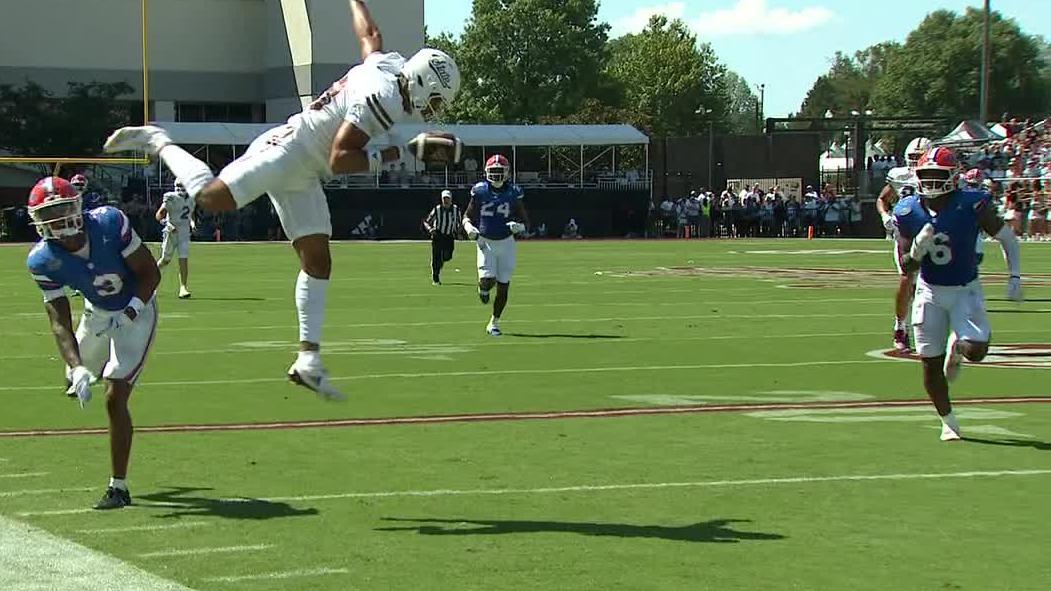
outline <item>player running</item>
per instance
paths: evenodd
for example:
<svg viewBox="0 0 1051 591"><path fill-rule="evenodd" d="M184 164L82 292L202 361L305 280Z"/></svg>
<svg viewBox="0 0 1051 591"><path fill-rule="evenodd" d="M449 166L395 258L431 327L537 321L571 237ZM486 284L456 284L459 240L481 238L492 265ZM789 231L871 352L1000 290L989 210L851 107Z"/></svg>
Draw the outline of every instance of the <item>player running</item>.
<svg viewBox="0 0 1051 591"><path fill-rule="evenodd" d="M904 153L907 166L892 168L887 175L887 183L877 198L876 207L881 216L886 230L891 237L895 236L893 211L896 203L902 198L914 194L918 185L913 170L920 159L930 147L931 140L924 137L917 137L910 141ZM895 298L895 317L893 337L893 347L900 352L911 351L907 328L908 311L915 291L915 273L908 273L901 267L895 246L894 259L899 278L898 286Z"/></svg>
<svg viewBox="0 0 1051 591"><path fill-rule="evenodd" d="M141 242L124 213L113 207L101 207L83 214L81 199L69 182L57 177L48 177L38 182L29 195L28 210L33 224L43 239L34 246L28 257L27 265L32 276L43 292L46 309L61 357L68 366L69 393L74 394L83 408L91 399L91 383L100 377L106 382L106 404L109 420L112 475L106 492L95 509L117 509L132 503L126 480L132 441L133 427L127 404L135 382L140 375L154 337L157 321L154 295L160 276L154 258ZM73 332L70 304L65 292L66 287L80 290L86 305L77 330Z"/></svg>
<svg viewBox="0 0 1051 591"><path fill-rule="evenodd" d="M1015 301L1022 301L1019 240L996 214L989 193L956 189L960 172L955 153L949 148L939 147L931 149L919 162L915 170L920 184L920 195L902 199L894 209L900 267L910 272L919 269L919 278L912 315L917 350L923 364L924 386L942 421L941 439L945 441L961 439L961 431L950 402L948 383L954 380L959 370L962 356L973 362L981 361L987 353L991 332L985 308L976 255L973 246L980 229L997 239L1002 246L1010 276L1006 296Z"/></svg>
<svg viewBox="0 0 1051 591"><path fill-rule="evenodd" d="M186 299L191 297L191 293L188 289L188 258L192 232L196 229L194 219L195 201L189 196L180 180L175 180L173 191L163 194L162 203L155 215L156 220L164 225L161 252L161 258L158 262L158 267L161 271L168 265L172 257L177 253L179 260L179 284L178 299Z"/></svg>
<svg viewBox="0 0 1051 591"><path fill-rule="evenodd" d="M353 67L300 114L257 138L243 155L214 177L207 165L173 143L163 130L154 126L120 128L105 143L106 152L142 151L159 156L175 174L204 211L221 213L243 207L264 193L268 193L285 231L300 259L301 267L294 292L299 318L300 353L288 372L288 378L328 399L345 399L330 379L319 354L331 266L329 242L332 230L327 200L319 179L334 175L382 170L384 162L398 160L401 152L396 145L381 150L374 141L387 135L393 125L405 121L429 122L456 97L460 84L460 73L454 60L442 51L424 48L407 61L400 54L383 52L383 39L363 0L350 0L353 28L359 40L364 63Z"/></svg>
<svg viewBox="0 0 1051 591"><path fill-rule="evenodd" d="M485 163L485 180L476 184L471 191L471 199L464 213L463 226L469 238L477 241L477 255L479 282L478 294L482 304L488 304L491 290L495 284L497 292L493 305L493 313L485 331L492 336L501 336L499 321L507 303L510 283L516 263L516 246L514 235L524 232L529 222L527 213L522 200L524 195L519 185L507 182L511 166L503 155L494 155ZM471 220L476 209L478 221L477 227Z"/></svg>

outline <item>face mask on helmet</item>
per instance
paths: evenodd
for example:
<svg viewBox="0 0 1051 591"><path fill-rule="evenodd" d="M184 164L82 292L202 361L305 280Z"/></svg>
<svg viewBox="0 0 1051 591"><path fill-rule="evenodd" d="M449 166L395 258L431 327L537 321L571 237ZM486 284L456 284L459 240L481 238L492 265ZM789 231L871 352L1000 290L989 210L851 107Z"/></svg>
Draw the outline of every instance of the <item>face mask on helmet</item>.
<svg viewBox="0 0 1051 591"><path fill-rule="evenodd" d="M508 168L504 162L495 159L486 165L485 171L486 179L494 186L498 188L502 187L508 178Z"/></svg>
<svg viewBox="0 0 1051 591"><path fill-rule="evenodd" d="M414 109L425 122L432 122L452 101L458 92L460 85L460 73L455 61L447 54L439 50L424 48L406 62L402 72L405 77L410 101Z"/></svg>
<svg viewBox="0 0 1051 591"><path fill-rule="evenodd" d="M916 170L916 175L919 181L921 195L930 198L940 196L952 192L955 188L955 175L949 170L933 168L920 168Z"/></svg>
<svg viewBox="0 0 1051 591"><path fill-rule="evenodd" d="M30 210L31 219L40 236L49 240L73 237L81 233L83 226L83 219L80 200L62 200L46 203Z"/></svg>
<svg viewBox="0 0 1051 591"><path fill-rule="evenodd" d="M187 192L184 186L179 180L174 183L174 189L177 194L181 196L186 196Z"/></svg>

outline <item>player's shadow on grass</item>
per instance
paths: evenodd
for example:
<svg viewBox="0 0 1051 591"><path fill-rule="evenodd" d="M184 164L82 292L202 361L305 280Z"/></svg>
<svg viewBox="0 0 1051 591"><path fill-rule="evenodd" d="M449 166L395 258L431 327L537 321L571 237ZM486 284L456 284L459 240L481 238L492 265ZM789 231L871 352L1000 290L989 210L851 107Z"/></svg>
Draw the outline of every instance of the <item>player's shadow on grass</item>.
<svg viewBox="0 0 1051 591"><path fill-rule="evenodd" d="M545 334L529 333L522 333L504 332L505 336L525 338L535 338L540 339L555 338L578 339L619 339L624 338L620 335L598 334L574 334L552 333Z"/></svg>
<svg viewBox="0 0 1051 591"><path fill-rule="evenodd" d="M751 522L745 519L717 519L681 526L640 525L613 523L494 520L384 518L384 521L417 523L410 526L396 526L376 528L376 531L412 531L421 535L450 536L519 534L542 533L570 533L588 536L604 536L626 538L648 538L674 541L720 543L738 543L744 541L782 540L786 537L780 534L737 530L732 524Z"/></svg>
<svg viewBox="0 0 1051 591"><path fill-rule="evenodd" d="M961 439L966 442L997 446L1024 447L1029 447L1037 450L1046 451L1051 451L1051 443L1032 439L1019 439L1015 438L1007 439L986 439L966 436Z"/></svg>
<svg viewBox="0 0 1051 591"><path fill-rule="evenodd" d="M136 497L134 501L138 507L168 509L172 512L157 516L161 518L203 517L214 517L245 520L265 520L279 518L311 516L316 515L320 512L314 508L300 509L293 507L288 503L249 498L213 498L194 494L214 489L199 487L170 487L166 490Z"/></svg>

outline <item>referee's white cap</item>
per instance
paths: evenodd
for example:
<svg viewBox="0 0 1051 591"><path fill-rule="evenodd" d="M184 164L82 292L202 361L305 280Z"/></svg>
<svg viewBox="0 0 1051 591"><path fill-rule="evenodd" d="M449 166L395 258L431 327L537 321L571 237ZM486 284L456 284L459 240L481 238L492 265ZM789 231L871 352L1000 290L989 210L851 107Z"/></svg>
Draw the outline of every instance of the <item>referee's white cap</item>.
<svg viewBox="0 0 1051 591"><path fill-rule="evenodd" d="M452 198L452 194L451 190L443 190L441 194L442 199L443 198L447 197Z"/></svg>

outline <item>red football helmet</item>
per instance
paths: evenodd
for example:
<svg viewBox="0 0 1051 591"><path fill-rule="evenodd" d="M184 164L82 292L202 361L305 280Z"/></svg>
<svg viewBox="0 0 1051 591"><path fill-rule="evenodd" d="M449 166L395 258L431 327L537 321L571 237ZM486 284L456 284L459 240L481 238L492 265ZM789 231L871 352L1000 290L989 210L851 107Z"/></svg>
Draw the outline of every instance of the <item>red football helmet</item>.
<svg viewBox="0 0 1051 591"><path fill-rule="evenodd" d="M964 180L968 186L977 187L981 185L984 179L984 174L979 168L973 168L964 173Z"/></svg>
<svg viewBox="0 0 1051 591"><path fill-rule="evenodd" d="M87 178L82 174L78 174L73 176L70 180L70 184L76 189L78 193L82 193L86 190L88 183Z"/></svg>
<svg viewBox="0 0 1051 591"><path fill-rule="evenodd" d="M921 196L929 198L937 197L951 192L956 189L956 183L959 176L960 168L955 152L947 147L935 147L924 154L916 165L915 173L919 181L919 192Z"/></svg>
<svg viewBox="0 0 1051 591"><path fill-rule="evenodd" d="M30 193L28 203L28 212L39 234L46 239L58 239L71 237L80 234L83 227L82 204L80 195L70 182L58 177L46 177L35 184Z"/></svg>
<svg viewBox="0 0 1051 591"><path fill-rule="evenodd" d="M509 176L510 166L510 162L503 156L498 154L490 157L485 164L485 177L494 187L501 188Z"/></svg>

